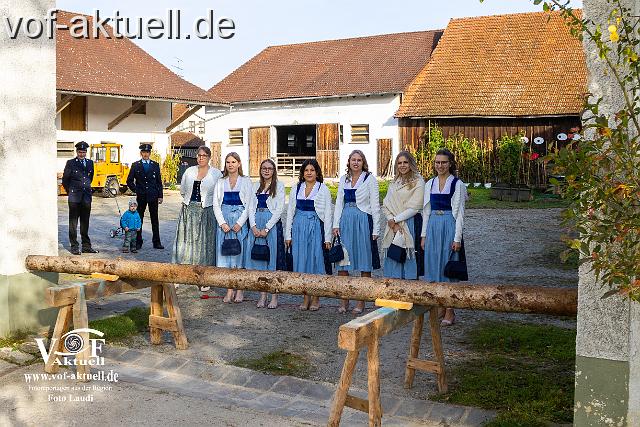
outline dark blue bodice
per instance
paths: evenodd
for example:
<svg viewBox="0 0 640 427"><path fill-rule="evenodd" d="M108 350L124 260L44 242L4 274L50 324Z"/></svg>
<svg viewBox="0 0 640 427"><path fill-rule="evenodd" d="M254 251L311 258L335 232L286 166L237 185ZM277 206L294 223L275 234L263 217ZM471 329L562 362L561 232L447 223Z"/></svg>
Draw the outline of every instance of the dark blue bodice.
<svg viewBox="0 0 640 427"><path fill-rule="evenodd" d="M235 191L228 191L230 192L225 191L224 194L223 203L221 204L228 205L242 205L242 201L241 201L239 192Z"/></svg>
<svg viewBox="0 0 640 427"><path fill-rule="evenodd" d="M257 208L261 209L265 209L267 208L267 204L266 202L269 197L269 194L259 194L256 196L258 201Z"/></svg>
<svg viewBox="0 0 640 427"><path fill-rule="evenodd" d="M344 203L355 203L356 201L356 189L344 189Z"/></svg>
<svg viewBox="0 0 640 427"><path fill-rule="evenodd" d="M454 194L458 178L455 176L451 183L450 190L448 194L436 194L432 193L430 188L430 202L432 211L451 211L452 209L451 202L453 194ZM436 176L432 182L432 188L438 180Z"/></svg>
<svg viewBox="0 0 640 427"><path fill-rule="evenodd" d="M201 181L194 181L191 195L190 200L190 201L195 202L201 202L201 194L200 187Z"/></svg>
<svg viewBox="0 0 640 427"><path fill-rule="evenodd" d="M297 199L296 202L296 208L303 211L315 211L314 202L314 200Z"/></svg>

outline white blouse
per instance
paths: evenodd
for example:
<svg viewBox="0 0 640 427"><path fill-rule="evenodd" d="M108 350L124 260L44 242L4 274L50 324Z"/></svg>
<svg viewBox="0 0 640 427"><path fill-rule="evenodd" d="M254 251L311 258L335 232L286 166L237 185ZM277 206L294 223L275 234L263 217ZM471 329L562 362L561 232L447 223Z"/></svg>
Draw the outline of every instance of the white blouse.
<svg viewBox="0 0 640 427"><path fill-rule="evenodd" d="M314 200L314 208L317 215L324 222L324 234L325 242L330 243L332 240L332 231L331 227L332 221L332 208L331 195L327 186L322 183L316 182L309 196L305 198L305 184L300 185L300 190L296 191L297 183L291 190L289 198L289 204L287 212L285 235L285 240L291 240L292 226L296 208L296 203L297 199L306 200Z"/></svg>
<svg viewBox="0 0 640 427"><path fill-rule="evenodd" d="M285 203L285 188L283 182L278 182L276 188L276 193L275 197L269 196L266 201L267 207L272 215L271 219L267 222L266 227L267 231L271 230L281 218L284 211ZM253 194L252 202L249 208L249 223L250 227L254 227L256 224L255 218L258 200L256 194L260 185L260 181L253 184L252 192Z"/></svg>
<svg viewBox="0 0 640 427"><path fill-rule="evenodd" d="M241 226L247 221L249 213L247 208L251 202L254 195L252 192L252 183L249 177L243 176L239 176L234 189L230 189L229 176L218 180L215 187L213 198L213 208L215 216L219 226L226 223L221 207L223 200L225 191L238 191L240 194L240 198L242 203L245 208L241 215L238 219L237 223ZM235 224L227 224L232 227Z"/></svg>
<svg viewBox="0 0 640 427"><path fill-rule="evenodd" d="M221 171L211 166L207 174L201 181L200 188L202 208L205 208L213 205L213 196L215 187L217 182L222 175ZM181 179L180 188L180 193L183 197L183 202L185 205L189 205L193 188L193 186L198 174L198 166L192 166L185 170Z"/></svg>
<svg viewBox="0 0 640 427"><path fill-rule="evenodd" d="M362 172L354 187L352 188L351 181L345 174L340 178L336 201L335 211L334 215L333 228L339 228L340 221L344 205L344 190L347 189L355 189L356 202L358 209L372 216L373 224L372 235L377 236L380 234L380 213L379 186L376 177L370 174L365 181L366 172Z"/></svg>
<svg viewBox="0 0 640 427"><path fill-rule="evenodd" d="M467 196L467 190L462 180L458 179L451 201L452 213L456 224L454 242L461 243L462 235L464 220L464 209ZM423 209L423 221L421 237L426 237L426 229L429 217L431 213L430 198L430 194L449 194L452 182L454 177L451 174L446 181L442 191L440 191L437 176L428 180L425 186Z"/></svg>

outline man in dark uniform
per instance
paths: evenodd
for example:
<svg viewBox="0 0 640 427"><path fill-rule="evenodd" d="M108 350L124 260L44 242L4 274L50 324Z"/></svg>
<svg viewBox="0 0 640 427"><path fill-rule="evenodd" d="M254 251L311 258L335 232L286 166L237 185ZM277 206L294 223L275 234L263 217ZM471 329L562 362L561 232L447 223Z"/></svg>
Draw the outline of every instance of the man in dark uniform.
<svg viewBox="0 0 640 427"><path fill-rule="evenodd" d="M92 189L91 184L94 174L94 167L92 159L86 159L87 149L90 145L85 142L81 141L75 144L77 154L76 158L68 160L65 166L62 180L62 184L68 195L69 217L69 232L70 252L75 255L80 255L79 245L77 239L77 232L78 218L80 221L80 229L82 248L82 252L89 253L97 253L98 251L92 248L90 239L88 235L92 196Z"/></svg>
<svg viewBox="0 0 640 427"><path fill-rule="evenodd" d="M163 188L160 170L160 165L156 162L150 159L151 150L152 148L150 144L142 143L139 148L141 155L141 160L134 162L129 173L126 186L136 193L138 205L138 212L143 222L146 209L148 205L151 220L153 237L153 247L156 249L164 249L161 243L159 232L158 209L158 205L163 203ZM140 249L143 243L142 236L142 228L137 233L137 248Z"/></svg>

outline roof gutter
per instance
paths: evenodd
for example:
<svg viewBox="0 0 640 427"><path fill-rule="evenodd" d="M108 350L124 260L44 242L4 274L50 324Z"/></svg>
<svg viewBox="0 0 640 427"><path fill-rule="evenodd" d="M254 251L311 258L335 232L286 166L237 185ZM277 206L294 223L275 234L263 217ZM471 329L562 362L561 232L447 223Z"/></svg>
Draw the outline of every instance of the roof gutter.
<svg viewBox="0 0 640 427"><path fill-rule="evenodd" d="M250 101L229 102L233 106L249 105L256 104L273 103L282 102L301 101L305 101L325 99L335 99L353 97L363 97L391 95L397 95L403 93L400 91L396 92L382 92L364 93L360 93L336 95L305 97L286 98L270 99Z"/></svg>
<svg viewBox="0 0 640 427"><path fill-rule="evenodd" d="M399 119L409 119L413 120L430 119L432 120L437 119L467 119L471 118L480 119L508 119L523 118L527 119L532 118L557 118L571 116L580 117L582 113L567 113L565 114L556 114L540 115L518 116L494 116L472 115L444 116L393 116Z"/></svg>
<svg viewBox="0 0 640 427"><path fill-rule="evenodd" d="M202 101L171 98L149 97L139 96L119 95L80 91L74 91L57 89L57 93L85 96L93 96L113 98L123 99L140 100L155 101L166 102L207 106L225 107L228 108L231 104L223 103Z"/></svg>

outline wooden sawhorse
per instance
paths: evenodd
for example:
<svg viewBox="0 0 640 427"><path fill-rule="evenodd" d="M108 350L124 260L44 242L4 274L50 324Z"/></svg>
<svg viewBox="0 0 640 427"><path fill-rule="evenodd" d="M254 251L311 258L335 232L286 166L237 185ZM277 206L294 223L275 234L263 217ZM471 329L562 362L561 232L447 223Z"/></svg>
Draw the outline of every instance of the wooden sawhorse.
<svg viewBox="0 0 640 427"><path fill-rule="evenodd" d="M46 288L45 298L48 305L52 307L60 307L51 340L51 344L49 348L49 357L45 366L45 373L57 373L60 365L55 363L56 357L56 352L62 352L64 344L62 338L68 329L73 325L73 329L89 329L86 300L114 295L119 293L151 287L151 312L149 318L150 338L151 344L162 344L162 331L172 331L176 349L188 349L188 342L184 330L181 313L177 303L177 295L173 284L167 284L134 280L120 280L114 276L100 275L104 279L88 282L77 282L67 286ZM78 376L83 382L90 371L90 366L82 361L88 361L90 356L86 350L89 342L89 332L80 332L79 334L85 344L84 350L74 355L78 361L76 365ZM166 302L167 317L163 316Z"/></svg>
<svg viewBox="0 0 640 427"><path fill-rule="evenodd" d="M344 405L369 414L369 426L381 426L382 410L380 396L379 346L380 338L409 323L414 322L405 374L405 388L412 388L415 370L419 370L436 373L439 392L446 392L447 388L438 312L438 307L414 306L410 311L383 307L340 326L338 337L338 346L347 351L347 354L337 389L334 396L328 426L339 427ZM367 346L368 386L368 400L362 399L348 394L359 353ZM422 360L418 358L425 312L429 312L430 328L435 360Z"/></svg>

